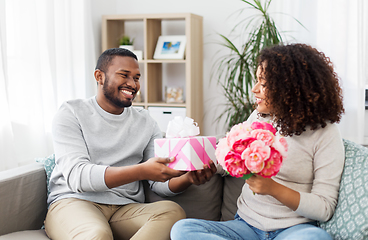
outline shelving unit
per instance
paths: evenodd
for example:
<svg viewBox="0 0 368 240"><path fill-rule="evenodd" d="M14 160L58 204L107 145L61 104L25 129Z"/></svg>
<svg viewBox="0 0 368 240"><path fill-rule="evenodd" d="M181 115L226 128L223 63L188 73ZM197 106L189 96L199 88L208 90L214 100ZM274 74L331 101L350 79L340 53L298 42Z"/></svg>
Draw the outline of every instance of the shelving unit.
<svg viewBox="0 0 368 240"><path fill-rule="evenodd" d="M141 106L147 109L151 107L166 107L185 108L186 116L193 118L201 128L203 120L203 88L202 84L203 78L203 17L189 13L179 13L177 14L150 14L128 15L106 15L102 17L102 51L111 48L119 47L118 39L134 27L137 32L140 28L143 33L138 34L144 39L136 39L136 42L141 42L141 47L143 51L143 59L139 61L142 75L141 82L141 90L142 102L134 102L133 106ZM159 36L164 35L179 35L176 31L182 27L182 35L186 35L186 41L185 58L181 60L159 60L153 59L154 53ZM184 103L166 103L165 98L165 86L170 84L170 79L165 79L165 74L164 70L171 64L183 64L185 70L174 74L184 80L182 84L184 95ZM171 23L178 24L179 28L171 28L166 26Z"/></svg>

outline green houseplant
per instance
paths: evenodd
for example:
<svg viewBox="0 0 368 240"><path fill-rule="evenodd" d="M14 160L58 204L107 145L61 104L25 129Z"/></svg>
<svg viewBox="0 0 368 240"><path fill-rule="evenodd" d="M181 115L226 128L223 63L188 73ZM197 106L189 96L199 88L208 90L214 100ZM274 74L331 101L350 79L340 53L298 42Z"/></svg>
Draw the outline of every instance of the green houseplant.
<svg viewBox="0 0 368 240"><path fill-rule="evenodd" d="M133 43L134 45L134 38L129 38L131 37L127 35L123 35L119 40L120 48L124 48L128 49L132 51L134 50Z"/></svg>
<svg viewBox="0 0 368 240"><path fill-rule="evenodd" d="M134 41L134 39L132 39L127 35L123 35L119 40L119 44L122 45L133 45Z"/></svg>
<svg viewBox="0 0 368 240"><path fill-rule="evenodd" d="M282 42L282 37L273 20L270 16L268 11L271 0L265 0L263 5L261 0L254 0L250 1L244 0L240 0L256 11L256 14L241 21L235 26L233 30L238 27L243 26L242 32L246 33L247 38L239 48L235 43L226 36L219 34L222 40L220 45L226 48L229 54L219 57L215 62L213 66L212 78L216 78L217 82L222 86L227 101L225 109L216 119L218 121L225 117L225 120L228 130L234 125L246 120L254 109L254 100L251 91L255 77L255 73L257 69L257 58L260 51L264 48Z"/></svg>

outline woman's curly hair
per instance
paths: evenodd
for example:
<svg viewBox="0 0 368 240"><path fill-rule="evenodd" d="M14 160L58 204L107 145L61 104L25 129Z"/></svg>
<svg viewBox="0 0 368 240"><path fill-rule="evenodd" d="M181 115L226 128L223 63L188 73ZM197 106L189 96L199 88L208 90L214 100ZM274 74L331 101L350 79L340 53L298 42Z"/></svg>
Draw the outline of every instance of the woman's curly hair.
<svg viewBox="0 0 368 240"><path fill-rule="evenodd" d="M288 45L278 45L262 50L257 61L266 80L265 87L266 103L271 107L271 114L274 119L274 122L280 133L286 136L300 135L309 125L313 131L319 127L325 127L328 122L332 123L340 121L341 117L344 112L342 96L342 90L339 84L339 80L337 75L334 71L332 62L325 54L308 45L302 44L292 44Z"/></svg>

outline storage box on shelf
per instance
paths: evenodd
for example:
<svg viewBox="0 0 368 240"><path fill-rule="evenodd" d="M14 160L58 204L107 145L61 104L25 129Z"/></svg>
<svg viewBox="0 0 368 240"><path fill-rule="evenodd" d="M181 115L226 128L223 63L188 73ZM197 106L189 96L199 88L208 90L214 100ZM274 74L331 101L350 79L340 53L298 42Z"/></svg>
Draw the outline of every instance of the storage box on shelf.
<svg viewBox="0 0 368 240"><path fill-rule="evenodd" d="M202 84L203 72L203 20L201 16L189 13L178 13L176 14L149 14L127 15L105 15L102 19L102 51L118 46L118 41L119 37L124 34L134 32L143 39L142 46L138 46L138 49L142 48L143 52L143 59L139 61L142 73L141 84L141 90L142 102L134 102L133 106L141 106L147 109L150 107L175 108L182 107L185 111L187 116L194 119L200 127L202 126L203 114L203 88ZM158 39L162 35L186 35L186 46L184 59L167 59L163 60L153 59L156 46ZM183 79L184 83L180 83L184 93L184 103L166 103L165 98L165 87L170 84L173 78ZM173 73L175 77L168 77L166 71L173 68L179 69ZM166 27L171 23L182 25L178 28L174 28ZM177 63L185 66L183 71L179 71L181 68L174 68ZM140 38L135 37L135 42L139 43ZM144 31L140 34L136 31Z"/></svg>
<svg viewBox="0 0 368 240"><path fill-rule="evenodd" d="M176 116L180 116L184 118L185 118L186 114L186 109L181 107L157 107L151 106L147 108L149 112L152 117L152 118L156 120L162 132L166 132L167 126L170 120L171 120Z"/></svg>

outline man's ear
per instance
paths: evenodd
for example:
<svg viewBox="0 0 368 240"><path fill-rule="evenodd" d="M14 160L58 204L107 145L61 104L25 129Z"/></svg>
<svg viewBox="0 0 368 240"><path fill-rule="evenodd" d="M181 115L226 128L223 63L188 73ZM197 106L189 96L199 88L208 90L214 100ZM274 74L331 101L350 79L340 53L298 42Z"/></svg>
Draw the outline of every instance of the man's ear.
<svg viewBox="0 0 368 240"><path fill-rule="evenodd" d="M98 85L103 85L104 83L104 81L105 77L104 72L100 71L102 70L96 69L94 73L94 76L96 81Z"/></svg>

